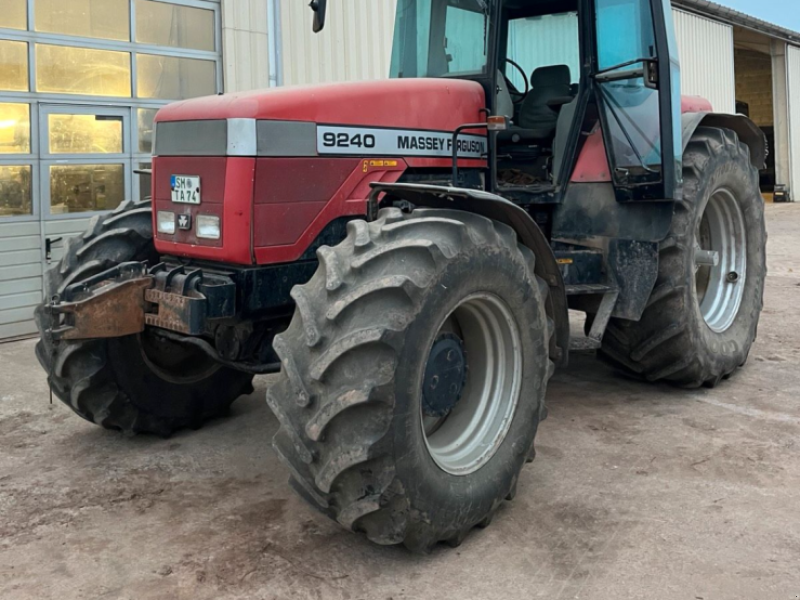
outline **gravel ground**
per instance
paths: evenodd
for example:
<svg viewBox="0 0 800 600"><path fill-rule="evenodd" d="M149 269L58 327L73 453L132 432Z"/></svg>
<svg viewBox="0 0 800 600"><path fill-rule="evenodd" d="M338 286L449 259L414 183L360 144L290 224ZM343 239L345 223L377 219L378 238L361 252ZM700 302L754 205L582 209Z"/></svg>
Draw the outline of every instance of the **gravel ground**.
<svg viewBox="0 0 800 600"><path fill-rule="evenodd" d="M575 357L570 368L557 374L549 389L550 417L539 431L537 460L524 471L516 501L505 504L490 528L475 531L458 550L441 547L423 558L397 548L378 548L310 511L286 486L287 473L269 449L277 424L263 401L270 379L259 379L255 394L238 401L231 417L165 440L148 437L126 438L83 422L60 403L49 405L45 377L33 355L33 340L0 345L0 598L5 600L82 599L279 599L298 598L386 600L448 598L488 599L537 598L729 600L790 600L800 597L800 377L800 358L800 205L769 205L770 272L759 340L745 369L717 389L687 392L625 380L587 354Z"/></svg>

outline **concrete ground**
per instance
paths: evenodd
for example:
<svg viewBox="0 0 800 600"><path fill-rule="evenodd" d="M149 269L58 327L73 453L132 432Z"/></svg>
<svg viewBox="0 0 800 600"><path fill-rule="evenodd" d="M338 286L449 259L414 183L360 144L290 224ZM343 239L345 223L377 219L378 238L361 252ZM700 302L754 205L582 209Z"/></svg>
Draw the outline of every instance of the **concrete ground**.
<svg viewBox="0 0 800 600"><path fill-rule="evenodd" d="M570 368L556 375L549 392L550 417L539 431L537 460L524 471L516 501L505 504L490 528L475 531L458 550L441 547L426 557L373 545L311 511L286 487L287 472L271 452L270 439L277 426L264 401L268 379L260 380L255 394L238 402L231 418L164 440L148 437L128 439L83 422L60 403L49 405L45 377L33 356L33 341L0 345L0 598L5 600L82 599L271 599L306 598L363 600L450 599L529 599L788 600L800 597L800 316L800 205L769 205L770 270L760 336L746 368L718 389L687 392L625 380L589 356L576 356Z"/></svg>

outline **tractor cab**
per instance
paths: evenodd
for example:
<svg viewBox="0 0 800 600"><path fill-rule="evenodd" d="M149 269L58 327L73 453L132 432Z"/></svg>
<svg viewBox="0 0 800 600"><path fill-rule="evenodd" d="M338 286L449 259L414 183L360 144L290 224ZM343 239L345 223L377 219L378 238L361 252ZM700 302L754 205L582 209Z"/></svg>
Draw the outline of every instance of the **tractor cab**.
<svg viewBox="0 0 800 600"><path fill-rule="evenodd" d="M507 130L490 135L490 174L487 188L521 202L560 203L573 175L580 181L613 180L619 200L675 199L679 193L680 115L679 72L671 20L666 18L670 2L635 0L399 0L391 69L392 78L428 77L469 79L484 86L488 113L509 118ZM576 173L576 165L587 142L593 150Z"/></svg>

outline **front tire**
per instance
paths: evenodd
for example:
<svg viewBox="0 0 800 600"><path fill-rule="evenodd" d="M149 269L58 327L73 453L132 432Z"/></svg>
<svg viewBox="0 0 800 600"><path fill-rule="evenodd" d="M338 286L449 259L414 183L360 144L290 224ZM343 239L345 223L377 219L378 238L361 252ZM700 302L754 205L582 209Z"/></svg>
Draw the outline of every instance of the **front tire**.
<svg viewBox="0 0 800 600"><path fill-rule="evenodd" d="M487 525L502 500L514 495L520 470L529 456L544 407L546 383L555 368L547 353L554 326L546 313L547 285L534 274L534 253L517 243L515 233L508 227L473 214L447 210L417 210L408 215L392 208L382 210L376 222L351 221L346 240L336 247L319 249L321 267L308 284L292 290L298 309L288 330L276 338L275 348L284 363L280 379L268 392L268 403L282 424L273 445L290 470L292 486L311 504L346 527L381 545L401 544L423 553L442 540L457 545L475 525ZM440 396L426 391L447 383ZM464 360L468 373L456 369Z"/></svg>
<svg viewBox="0 0 800 600"><path fill-rule="evenodd" d="M664 380L686 388L713 387L745 363L756 336L761 311L766 273L766 236L763 200L760 193L758 171L751 163L748 149L732 130L701 127L693 135L683 158L684 201L676 203L671 232L660 248L658 277L651 297L639 322L612 320L604 337L601 355L617 367L650 381Z"/></svg>
<svg viewBox="0 0 800 600"><path fill-rule="evenodd" d="M219 366L202 354L159 337L147 330L139 335L108 339L54 341L48 333L55 323L46 303L37 308L35 315L41 338L36 347L37 358L48 374L48 381L55 395L81 417L104 428L121 431L127 434L150 433L165 437L182 428L196 428L209 419L225 414L234 400L242 395L252 393L252 376ZM86 234L68 239L62 261L46 273L45 286L48 297L62 294L67 286L102 272L123 262L140 261L154 264L158 257L153 244L151 205L149 201L137 202L127 201L112 213L94 217Z"/></svg>

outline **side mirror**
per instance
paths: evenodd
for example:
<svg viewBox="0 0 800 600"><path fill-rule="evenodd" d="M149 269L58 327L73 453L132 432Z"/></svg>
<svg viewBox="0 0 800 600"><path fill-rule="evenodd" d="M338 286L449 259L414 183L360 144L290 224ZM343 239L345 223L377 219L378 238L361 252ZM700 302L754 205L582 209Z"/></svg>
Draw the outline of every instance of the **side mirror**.
<svg viewBox="0 0 800 600"><path fill-rule="evenodd" d="M314 12L313 31L316 33L320 32L324 27L326 18L327 0L311 0L310 7Z"/></svg>

